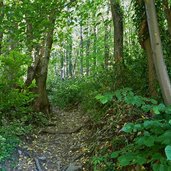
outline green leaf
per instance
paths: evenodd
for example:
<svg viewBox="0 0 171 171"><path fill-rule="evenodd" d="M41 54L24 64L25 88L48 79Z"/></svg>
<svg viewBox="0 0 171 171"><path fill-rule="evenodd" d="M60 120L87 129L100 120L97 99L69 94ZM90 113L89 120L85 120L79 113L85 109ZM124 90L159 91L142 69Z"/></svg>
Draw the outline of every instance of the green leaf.
<svg viewBox="0 0 171 171"><path fill-rule="evenodd" d="M155 105L157 105L158 102L156 100L152 99L150 99L150 102Z"/></svg>
<svg viewBox="0 0 171 171"><path fill-rule="evenodd" d="M146 160L145 156L143 156L137 155L134 161L135 164L144 165L142 164L146 163L147 159Z"/></svg>
<svg viewBox="0 0 171 171"><path fill-rule="evenodd" d="M119 164L122 166L126 166L132 164L135 160L137 156L137 154L130 152L128 152L122 155L123 156L118 157Z"/></svg>
<svg viewBox="0 0 171 171"><path fill-rule="evenodd" d="M165 152L167 159L167 160L171 160L171 145L167 145L165 148Z"/></svg>
<svg viewBox="0 0 171 171"><path fill-rule="evenodd" d="M171 130L168 130L166 131L162 134L159 136L157 140L162 144L169 145L167 144L171 144Z"/></svg>
<svg viewBox="0 0 171 171"><path fill-rule="evenodd" d="M105 95L98 94L95 98L101 102L102 104L106 104L107 102L111 101L113 97L113 93L108 92L108 93L103 94Z"/></svg>
<svg viewBox="0 0 171 171"><path fill-rule="evenodd" d="M142 136L144 137L139 137L135 139L135 141L138 145L142 146L140 145L146 145L144 146L150 147L154 146L154 143L156 139L156 136Z"/></svg>
<svg viewBox="0 0 171 171"><path fill-rule="evenodd" d="M120 102L122 100L122 96L120 91L118 89L115 93L115 95Z"/></svg>
<svg viewBox="0 0 171 171"><path fill-rule="evenodd" d="M132 159L128 156L126 155L122 156L121 155L118 159L119 163L121 166L125 166L129 165Z"/></svg>
<svg viewBox="0 0 171 171"><path fill-rule="evenodd" d="M134 124L133 123L129 123L123 126L125 127L122 128L122 132L123 131L127 133L131 133L132 132L134 128Z"/></svg>
<svg viewBox="0 0 171 171"><path fill-rule="evenodd" d="M117 152L112 152L111 157L111 158L115 159L113 158L117 158L120 152L121 151L115 151Z"/></svg>
<svg viewBox="0 0 171 171"><path fill-rule="evenodd" d="M171 114L171 106L167 106L165 110L165 111L167 114Z"/></svg>
<svg viewBox="0 0 171 171"><path fill-rule="evenodd" d="M154 106L152 109L155 114L160 114L160 112L158 106Z"/></svg>
<svg viewBox="0 0 171 171"><path fill-rule="evenodd" d="M169 124L171 124L171 120L169 120Z"/></svg>

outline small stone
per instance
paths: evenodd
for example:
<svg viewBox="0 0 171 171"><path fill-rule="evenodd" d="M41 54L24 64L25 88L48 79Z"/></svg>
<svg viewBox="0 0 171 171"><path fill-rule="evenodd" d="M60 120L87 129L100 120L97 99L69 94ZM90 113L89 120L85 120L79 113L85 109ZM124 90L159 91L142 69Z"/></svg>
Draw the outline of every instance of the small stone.
<svg viewBox="0 0 171 171"><path fill-rule="evenodd" d="M70 164L66 170L67 171L82 171L82 166L78 166L72 163L70 163Z"/></svg>
<svg viewBox="0 0 171 171"><path fill-rule="evenodd" d="M43 161L47 160L46 159L46 157L45 156L41 156L37 158L40 160Z"/></svg>
<svg viewBox="0 0 171 171"><path fill-rule="evenodd" d="M18 154L21 155L22 155L22 151L20 150L18 150Z"/></svg>

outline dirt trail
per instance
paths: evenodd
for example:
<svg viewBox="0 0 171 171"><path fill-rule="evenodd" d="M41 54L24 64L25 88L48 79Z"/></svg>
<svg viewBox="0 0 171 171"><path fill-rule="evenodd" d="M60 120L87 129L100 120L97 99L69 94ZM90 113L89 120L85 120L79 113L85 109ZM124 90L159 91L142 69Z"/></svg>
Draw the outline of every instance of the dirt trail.
<svg viewBox="0 0 171 171"><path fill-rule="evenodd" d="M87 170L83 168L84 164L84 155L87 150L87 146L86 141L87 143L88 138L91 134L89 130L86 128L87 124L88 118L82 115L79 109L74 109L70 111L65 111L55 110L52 119L50 126L41 129L36 133L32 135L33 138L31 142L28 141L23 143L17 151L19 156L19 162L16 169L11 169L11 171L72 171Z"/></svg>

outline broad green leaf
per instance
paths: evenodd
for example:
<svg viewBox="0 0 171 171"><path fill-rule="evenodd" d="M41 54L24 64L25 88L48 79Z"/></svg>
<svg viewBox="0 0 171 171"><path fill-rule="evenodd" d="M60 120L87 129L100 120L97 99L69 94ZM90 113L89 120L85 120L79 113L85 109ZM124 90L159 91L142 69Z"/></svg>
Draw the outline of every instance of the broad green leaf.
<svg viewBox="0 0 171 171"><path fill-rule="evenodd" d="M140 137L135 139L135 143L141 146L142 145L146 145L144 146L150 147L154 146L154 143L157 137L155 136L142 136L144 137Z"/></svg>
<svg viewBox="0 0 171 171"><path fill-rule="evenodd" d="M122 132L123 131L127 133L131 133L133 131L134 125L133 123L129 123L123 126L125 127L122 128Z"/></svg>
<svg viewBox="0 0 171 171"><path fill-rule="evenodd" d="M167 160L171 160L171 145L167 145L165 148L165 152L167 159Z"/></svg>
<svg viewBox="0 0 171 171"><path fill-rule="evenodd" d="M160 114L159 107L158 106L154 106L152 109L155 114Z"/></svg>
<svg viewBox="0 0 171 171"><path fill-rule="evenodd" d="M134 158L134 163L137 164L141 165L145 163L146 163L147 159L143 156L137 155L135 159Z"/></svg>
<svg viewBox="0 0 171 171"><path fill-rule="evenodd" d="M120 102L122 100L122 96L120 91L118 89L115 93L115 95Z"/></svg>
<svg viewBox="0 0 171 171"><path fill-rule="evenodd" d="M111 157L112 158L117 158L120 152L121 151L115 151L117 152L112 152Z"/></svg>
<svg viewBox="0 0 171 171"><path fill-rule="evenodd" d="M159 136L157 140L162 144L169 145L167 144L171 144L171 130L168 130L166 131L162 134Z"/></svg>
<svg viewBox="0 0 171 171"><path fill-rule="evenodd" d="M131 156L123 155L125 156L120 156L118 159L119 163L121 166L125 166L129 165L132 159L132 158L129 157Z"/></svg>

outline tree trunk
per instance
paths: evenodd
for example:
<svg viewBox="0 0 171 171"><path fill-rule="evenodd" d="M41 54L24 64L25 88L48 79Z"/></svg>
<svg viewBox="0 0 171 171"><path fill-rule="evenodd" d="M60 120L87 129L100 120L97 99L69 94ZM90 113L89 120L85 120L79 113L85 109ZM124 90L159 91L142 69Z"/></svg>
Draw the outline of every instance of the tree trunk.
<svg viewBox="0 0 171 171"><path fill-rule="evenodd" d="M3 31L1 30L3 30L2 26L4 15L3 9L4 7L3 0L1 0L0 3L0 56L2 53L2 47L3 35Z"/></svg>
<svg viewBox="0 0 171 171"><path fill-rule="evenodd" d="M89 54L90 56L90 44L89 31L90 31L89 28L88 24L89 24L87 21L87 35L86 48L86 75L88 76L89 75L90 67Z"/></svg>
<svg viewBox="0 0 171 171"><path fill-rule="evenodd" d="M164 9L166 18L167 19L168 27L169 34L171 35L171 8L169 7L168 0L163 0Z"/></svg>
<svg viewBox="0 0 171 171"><path fill-rule="evenodd" d="M93 27L94 31L94 36L93 49L93 72L95 72L97 63L96 54L97 56L97 31L96 24L94 24L94 29Z"/></svg>
<svg viewBox="0 0 171 171"><path fill-rule="evenodd" d="M120 2L115 0L110 0L112 16L114 28L114 57L115 63L121 64L123 61L123 14L120 4Z"/></svg>
<svg viewBox="0 0 171 171"><path fill-rule="evenodd" d="M25 83L27 87L28 86L32 83L33 79L37 80L36 81L36 88L35 93L36 91L37 96L34 103L33 107L35 111L42 112L48 114L50 113L50 106L47 94L46 87L46 83L48 70L48 66L49 62L50 54L53 42L53 34L54 30L55 20L56 19L54 14L51 14L50 18L49 16L49 20L51 24L44 36L45 37L43 42L42 43L41 48L40 46L35 48L36 49L35 62L34 62L32 67L28 68L28 77Z"/></svg>
<svg viewBox="0 0 171 171"><path fill-rule="evenodd" d="M60 64L61 74L60 75L62 80L66 79L65 78L64 69L64 55L62 51L61 53L61 57Z"/></svg>
<svg viewBox="0 0 171 171"><path fill-rule="evenodd" d="M35 77L37 88L37 92L38 96L35 101L34 107L36 111L40 111L44 113L49 114L50 112L50 106L48 97L46 89L46 83L48 70L48 66L49 62L50 54L53 42L53 30L55 29L51 29L47 35L45 43L45 48L42 49L42 54L40 54L39 62L36 70ZM52 23L54 26L55 21L54 19Z"/></svg>
<svg viewBox="0 0 171 171"><path fill-rule="evenodd" d="M81 22L80 29L80 70L82 76L83 74L83 31L82 24Z"/></svg>
<svg viewBox="0 0 171 171"><path fill-rule="evenodd" d="M148 72L148 86L149 94L153 97L157 97L158 95L156 87L156 83L157 83L155 70L154 65L153 59L153 55L154 55L151 47L149 33L147 21L145 18L141 23L140 26L139 37L139 41L141 45L141 46L145 51L147 56Z"/></svg>
<svg viewBox="0 0 171 171"><path fill-rule="evenodd" d="M70 39L68 43L69 43L69 55L68 53L69 57L69 75L72 79L73 74L73 70L72 57L72 46L73 48L72 43L73 43L72 40L72 36L70 36Z"/></svg>
<svg viewBox="0 0 171 171"><path fill-rule="evenodd" d="M160 36L159 29L158 25L156 12L154 0L145 0L146 11L147 17L148 25L150 36L151 45L152 49L154 55L153 56L154 63L157 75L161 90L164 101L166 105L171 105L171 86L170 81L166 67L164 60Z"/></svg>
<svg viewBox="0 0 171 171"><path fill-rule="evenodd" d="M150 42L150 38L147 38L144 42L144 47L147 54L148 68L148 82L149 92L152 97L157 97L157 94L158 96L156 89L157 91L156 86L156 77L154 65L153 60L153 54Z"/></svg>
<svg viewBox="0 0 171 171"><path fill-rule="evenodd" d="M108 69L109 57L109 48L110 50L109 45L109 40L110 34L108 33L110 33L109 29L109 25L108 22L105 22L109 19L107 17L106 21L103 19L105 31L104 40L104 68L107 69ZM109 12L110 8L108 8L107 12L107 16L109 16Z"/></svg>

